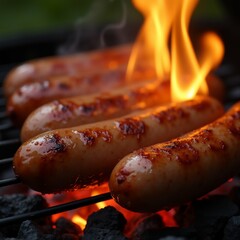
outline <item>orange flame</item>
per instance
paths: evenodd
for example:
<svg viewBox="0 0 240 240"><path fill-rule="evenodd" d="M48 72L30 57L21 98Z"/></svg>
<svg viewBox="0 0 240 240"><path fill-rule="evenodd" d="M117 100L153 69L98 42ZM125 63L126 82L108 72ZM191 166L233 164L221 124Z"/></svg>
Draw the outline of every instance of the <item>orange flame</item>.
<svg viewBox="0 0 240 240"><path fill-rule="evenodd" d="M203 36L202 41L202 54L197 58L192 45L188 32L188 27L191 16L199 0L152 0L148 1L140 0L133 0L134 5L142 12L145 17L144 23L133 47L128 66L127 73L127 79L131 79L135 70L140 69L143 65L147 68L154 68L156 78L162 82L165 78L171 79L171 97L173 101L181 101L193 98L199 91L207 95L208 91L205 79L209 72L220 63L224 53L223 43L217 35L213 33L208 33ZM169 40L171 40L171 45L169 48Z"/></svg>

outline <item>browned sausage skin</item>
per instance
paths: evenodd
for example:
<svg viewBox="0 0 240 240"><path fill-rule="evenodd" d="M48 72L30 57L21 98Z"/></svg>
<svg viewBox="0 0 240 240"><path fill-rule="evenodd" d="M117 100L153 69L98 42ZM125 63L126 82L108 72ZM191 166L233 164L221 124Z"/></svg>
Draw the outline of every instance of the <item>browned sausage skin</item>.
<svg viewBox="0 0 240 240"><path fill-rule="evenodd" d="M122 64L126 65L130 54L131 49L131 45L124 45L105 49L92 51L87 53L81 53L70 55L65 56L45 57L46 58L32 60L21 65L11 70L7 76L4 82L4 92L7 97L11 95L15 90L21 86L26 83L37 81L43 81L53 76L70 75L76 74L80 77L80 74L86 75L94 72L103 71L100 69L109 69L116 68Z"/></svg>
<svg viewBox="0 0 240 240"><path fill-rule="evenodd" d="M52 78L51 79L39 82L35 82L26 84L17 89L8 99L7 104L7 112L13 123L17 126L21 126L24 121L32 111L44 104L58 99L76 96L80 97L85 95L110 91L114 89L120 88L132 84L126 81L125 77L126 73L126 66L122 66L115 69L110 70L106 70L93 74L93 73L86 76L80 75L65 76ZM133 82L142 82L147 80L145 79L151 79L152 75L151 71L145 71L142 69L141 71L142 75L139 75L137 71L134 75Z"/></svg>
<svg viewBox="0 0 240 240"><path fill-rule="evenodd" d="M111 171L118 161L127 154L141 147L159 142L168 140L173 138L212 121L223 114L223 108L221 104L213 98L200 97L193 100L184 102L180 104L173 104L145 110L120 118L77 127L50 131L35 137L26 142L19 148L14 157L14 170L17 176L26 184L35 190L45 193L60 192L66 190L71 190L88 186L92 186L103 182L109 178Z"/></svg>
<svg viewBox="0 0 240 240"><path fill-rule="evenodd" d="M110 188L114 199L122 206L133 211L142 212L153 212L167 207L171 207L204 195L229 179L239 172L240 162L240 101L230 109L223 117L208 125L176 139L137 150L122 159L116 166L111 174L110 183Z"/></svg>
<svg viewBox="0 0 240 240"><path fill-rule="evenodd" d="M7 112L9 116L13 122L16 126L21 126L24 121L31 112L42 105L57 99L62 98L77 96L78 95L83 96L83 95L106 91L125 85L125 67L107 71L86 76L79 75L55 77L45 81L29 83L24 85L19 88L8 98L7 105Z"/></svg>
<svg viewBox="0 0 240 240"><path fill-rule="evenodd" d="M60 128L72 127L76 126L114 118L128 114L133 111L142 109L158 105L158 104L170 102L169 95L169 84L168 82L160 84L153 82L146 82L138 83L117 89L107 93L96 94L85 96L78 96L70 98L60 99L49 103L42 106L31 113L24 123L21 132L21 139L23 142L34 136L47 131Z"/></svg>

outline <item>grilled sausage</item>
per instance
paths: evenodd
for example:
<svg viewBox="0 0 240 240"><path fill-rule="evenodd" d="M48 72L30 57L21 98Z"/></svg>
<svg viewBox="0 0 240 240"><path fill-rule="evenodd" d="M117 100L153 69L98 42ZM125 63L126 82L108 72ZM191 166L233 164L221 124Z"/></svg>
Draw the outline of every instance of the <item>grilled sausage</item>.
<svg viewBox="0 0 240 240"><path fill-rule="evenodd" d="M26 84L22 86L18 89L8 98L7 103L7 112L13 123L17 126L21 126L23 122L31 112L42 105L57 99L62 98L71 97L79 95L83 95L106 91L119 87L125 86L125 67L111 70L87 76L76 76L78 75L70 76L65 76L52 78L41 82L35 82Z"/></svg>
<svg viewBox="0 0 240 240"><path fill-rule="evenodd" d="M176 139L140 149L123 158L116 166L112 172L110 180L110 188L113 198L122 206L130 210L140 212L151 212L160 210L167 207L172 207L177 205L194 199L206 194L238 173L240 168L240 101L230 109L224 116L212 123ZM184 124L189 124L187 120Z"/></svg>
<svg viewBox="0 0 240 240"><path fill-rule="evenodd" d="M112 169L121 158L132 151L144 146L171 139L193 129L212 121L223 114L223 107L218 101L212 98L200 97L196 99L176 104L149 109L120 118L77 127L50 131L37 136L24 143L15 154L13 163L16 175L26 184L35 190L45 193L60 192L66 190L72 190L89 186L100 184L108 179Z"/></svg>
<svg viewBox="0 0 240 240"><path fill-rule="evenodd" d="M165 82L159 85L158 83L153 82L149 83L143 82L145 83L138 83L119 89L115 89L108 93L95 94L86 96L80 96L57 100L44 105L32 112L23 124L21 131L21 139L23 142L34 136L47 131L60 128L66 128L90 123L100 121L125 115L135 110L137 110L158 105L158 104L170 102L169 89L169 82Z"/></svg>
<svg viewBox="0 0 240 240"><path fill-rule="evenodd" d="M52 102L41 107L35 111L28 117L23 126L21 132L21 138L23 142L34 136L46 131L61 128L71 127L75 126L99 121L121 116L135 110L170 102L170 85L167 81L154 85L149 81L149 85L142 81L141 83L126 87L119 90L112 90L110 94L104 94L82 97L78 97L67 99L62 99ZM209 87L209 94L222 101L224 96L223 83L217 78L210 75L207 79L207 83ZM14 121L23 122L24 118L24 109L27 109L31 103L26 103L25 107L19 106L18 114L12 114ZM88 86L86 86L87 91Z"/></svg>
<svg viewBox="0 0 240 240"><path fill-rule="evenodd" d="M128 82L126 81L125 76L125 72L126 68L127 67L123 66L116 69L100 72L86 76L78 75L57 77L49 79L44 81L25 84L18 89L8 98L7 103L7 112L13 123L17 126L21 126L30 113L42 105L55 100L68 97L88 95L88 94L99 93L108 91L126 86ZM142 82L152 77L151 73L141 70L142 74L141 76L136 73L133 82Z"/></svg>
<svg viewBox="0 0 240 240"><path fill-rule="evenodd" d="M76 74L79 76L81 75L79 74L88 75L94 72L103 71L100 69L110 69L115 68L123 64L126 65L130 54L131 48L130 44L121 46L89 52L87 53L81 53L65 56L47 57L40 59L29 61L11 70L7 76L4 82L4 92L7 97L11 95L15 90L21 86L26 83L37 81L42 81L52 76L71 75Z"/></svg>

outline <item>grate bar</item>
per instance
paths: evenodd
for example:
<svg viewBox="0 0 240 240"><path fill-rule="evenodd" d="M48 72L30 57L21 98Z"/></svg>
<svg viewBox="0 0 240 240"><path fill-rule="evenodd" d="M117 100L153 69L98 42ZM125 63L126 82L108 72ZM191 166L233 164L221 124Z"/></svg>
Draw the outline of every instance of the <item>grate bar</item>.
<svg viewBox="0 0 240 240"><path fill-rule="evenodd" d="M0 187L3 187L16 184L21 182L19 178L15 177L14 178L4 179L0 180Z"/></svg>
<svg viewBox="0 0 240 240"><path fill-rule="evenodd" d="M19 138L15 138L13 139L12 139L0 141L0 147L9 146L7 145L21 144L21 142Z"/></svg>
<svg viewBox="0 0 240 240"><path fill-rule="evenodd" d="M59 205L36 211L18 215L0 219L0 226L4 226L6 225L24 221L30 219L34 219L48 216L63 212L68 211L82 207L83 207L103 201L109 200L112 199L110 192L109 192L95 196L79 200L78 200L63 204L59 204Z"/></svg>
<svg viewBox="0 0 240 240"><path fill-rule="evenodd" d="M12 164L13 160L13 158L3 158L5 159L1 159L0 162L0 166L8 164Z"/></svg>
<svg viewBox="0 0 240 240"><path fill-rule="evenodd" d="M13 124L10 122L3 124L0 125L0 131L8 130L12 128L13 128Z"/></svg>

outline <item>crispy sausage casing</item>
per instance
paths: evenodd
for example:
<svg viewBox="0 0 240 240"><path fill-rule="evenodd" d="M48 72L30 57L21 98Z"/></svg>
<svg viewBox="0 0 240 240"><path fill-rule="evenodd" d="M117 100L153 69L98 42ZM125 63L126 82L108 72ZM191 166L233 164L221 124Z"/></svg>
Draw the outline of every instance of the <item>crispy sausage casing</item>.
<svg viewBox="0 0 240 240"><path fill-rule="evenodd" d="M42 105L57 99L71 97L79 95L80 96L107 91L121 87L125 84L125 67L94 74L91 74L87 76L78 75L55 77L44 81L25 84L19 88L8 98L7 105L7 110L8 114L16 126L21 126L24 121L28 116L31 112Z"/></svg>
<svg viewBox="0 0 240 240"><path fill-rule="evenodd" d="M223 108L221 104L214 99L205 97L200 97L193 100L167 106L162 106L150 109L112 120L105 121L73 128L62 129L50 131L35 137L26 142L19 148L14 157L14 170L17 176L26 184L35 190L45 193L60 192L66 190L71 190L101 183L109 179L110 174L113 168L120 159L129 153L141 147L168 140L208 123L212 121L223 114Z"/></svg>
<svg viewBox="0 0 240 240"><path fill-rule="evenodd" d="M122 116L128 114L133 111L155 106L162 103L166 103L170 101L169 94L169 83L165 83L159 84L155 82L151 82L147 81L147 83L138 83L130 85L112 91L108 93L95 94L86 96L78 96L70 98L60 99L49 103L42 106L31 113L24 123L21 132L21 138L23 142L34 136L47 131L55 129L71 127L105 120Z"/></svg>
<svg viewBox="0 0 240 240"><path fill-rule="evenodd" d="M166 207L171 207L196 198L206 194L238 173L240 168L240 102L235 105L224 116L212 123L190 133L176 139L137 150L122 159L116 166L111 174L110 183L110 188L114 199L122 206L133 211L142 212L148 212L157 211Z"/></svg>
<svg viewBox="0 0 240 240"><path fill-rule="evenodd" d="M25 63L11 70L7 76L4 82L4 92L6 96L10 95L18 88L26 83L39 81L43 81L53 76L70 75L76 74L79 76L82 74L86 76L94 72L102 71L101 69L109 70L123 64L126 65L130 54L131 49L131 45L123 45L121 46L99 50L86 53L80 53L71 55L63 56L47 57L40 59L36 59Z"/></svg>

